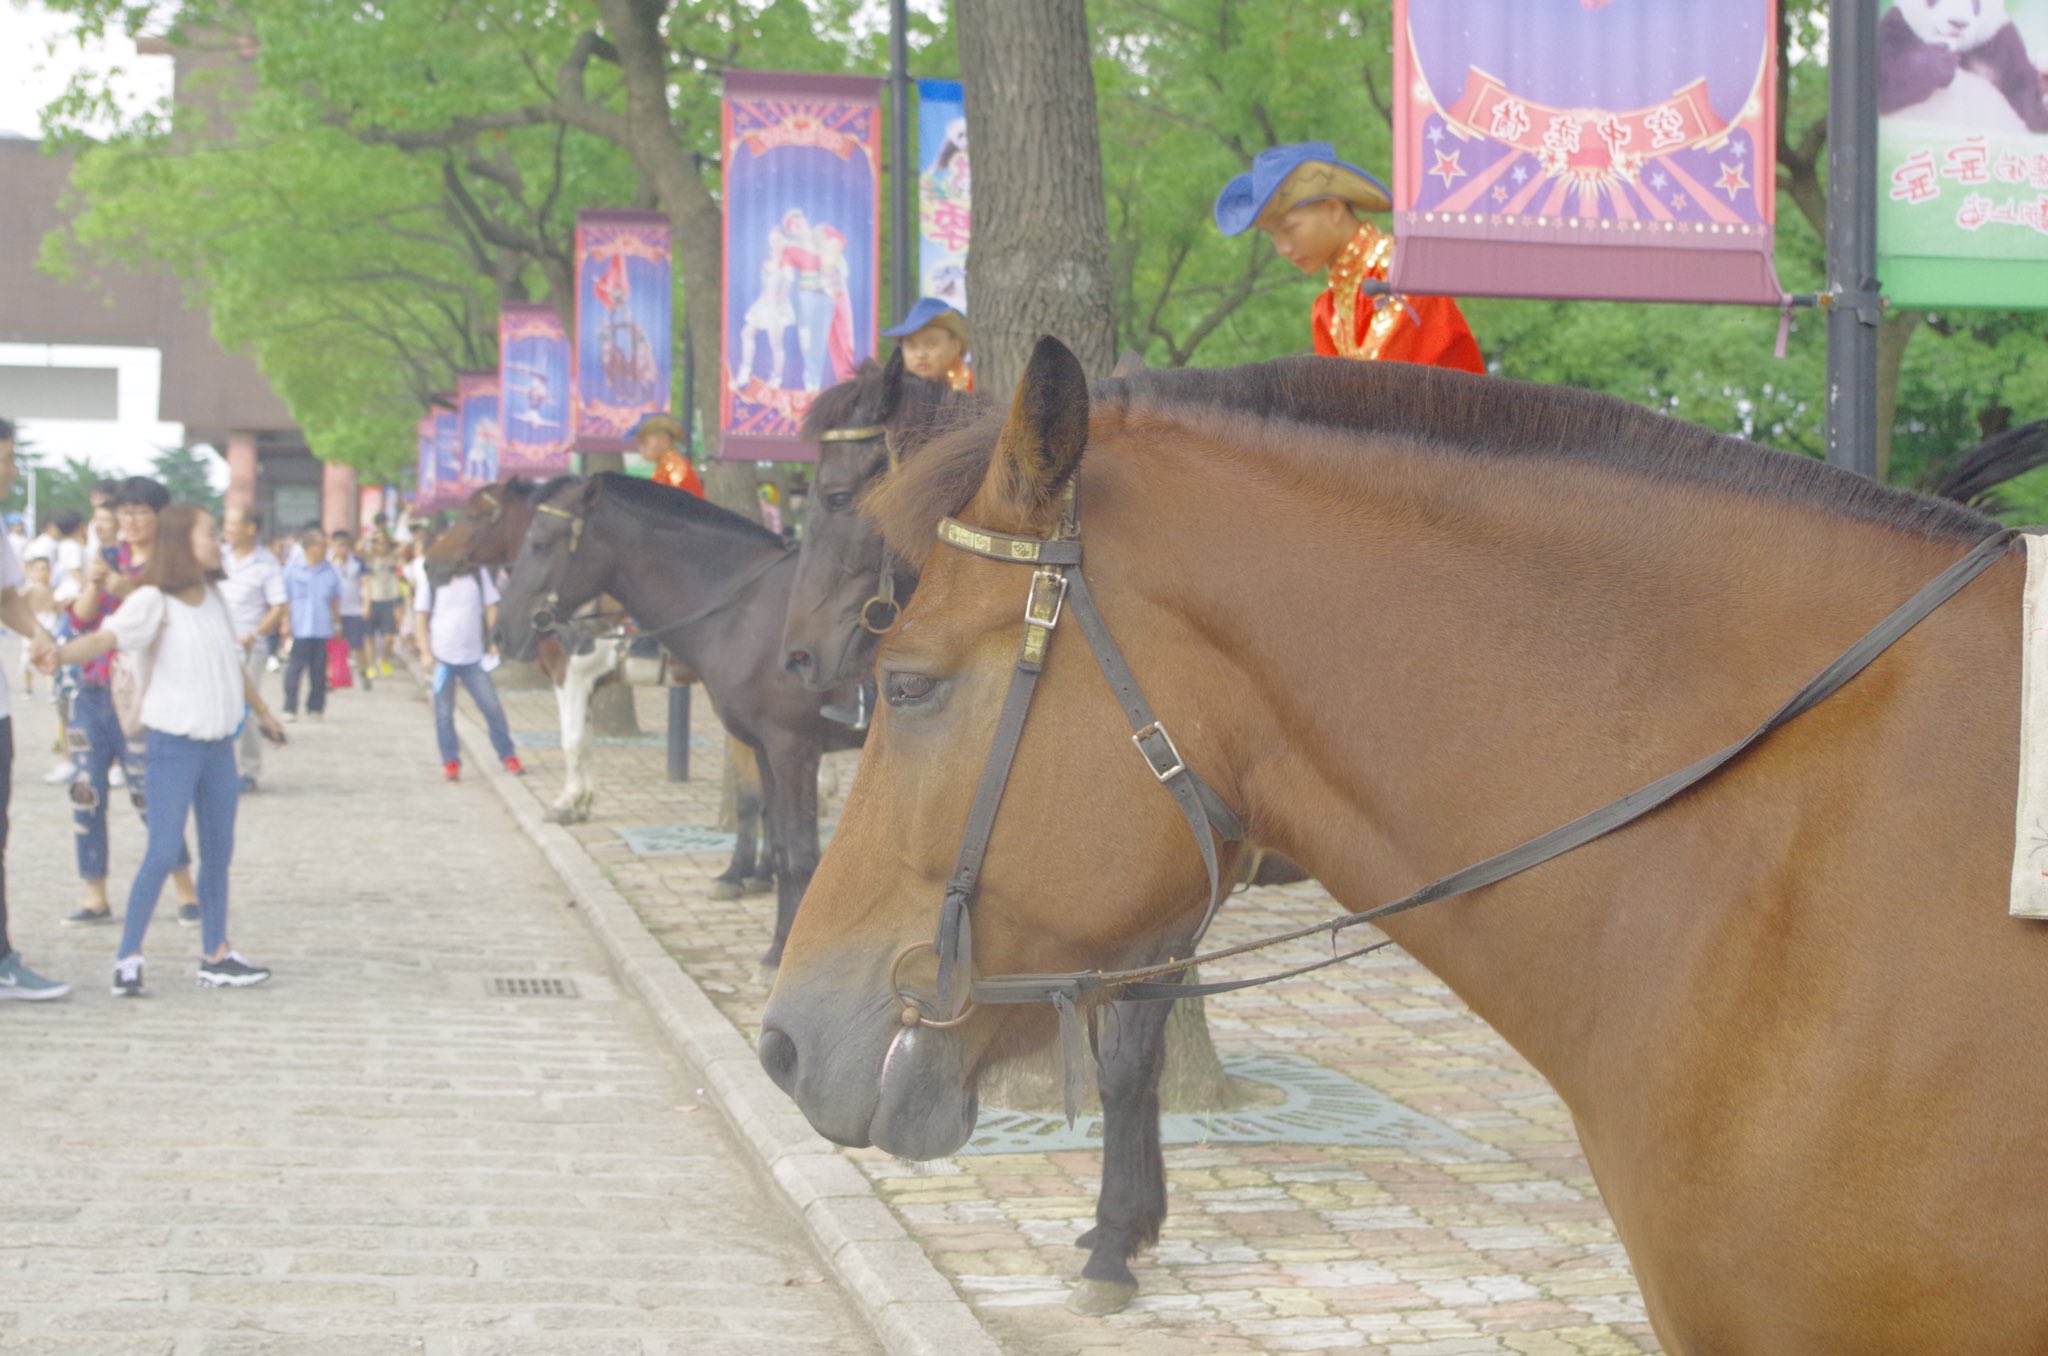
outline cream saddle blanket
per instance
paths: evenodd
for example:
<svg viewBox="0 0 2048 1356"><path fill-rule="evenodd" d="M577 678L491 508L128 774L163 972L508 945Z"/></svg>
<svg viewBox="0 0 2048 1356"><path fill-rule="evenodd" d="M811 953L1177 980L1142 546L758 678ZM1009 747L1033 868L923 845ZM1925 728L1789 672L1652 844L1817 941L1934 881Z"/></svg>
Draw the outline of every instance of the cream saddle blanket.
<svg viewBox="0 0 2048 1356"><path fill-rule="evenodd" d="M2031 533L2021 538L2027 562L2022 612L2023 641L2019 775L2015 847L2008 912L2017 917L2048 920L2048 538Z"/></svg>

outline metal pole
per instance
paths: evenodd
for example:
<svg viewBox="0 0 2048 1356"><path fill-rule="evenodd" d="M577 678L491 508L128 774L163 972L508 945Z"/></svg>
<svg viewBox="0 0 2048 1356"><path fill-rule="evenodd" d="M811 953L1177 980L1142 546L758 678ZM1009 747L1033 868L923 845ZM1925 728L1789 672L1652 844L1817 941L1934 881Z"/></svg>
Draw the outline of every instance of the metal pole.
<svg viewBox="0 0 2048 1356"><path fill-rule="evenodd" d="M1828 226L1828 327L1826 461L1874 479L1877 472L1877 356L1881 304L1876 273L1877 116L1876 99L1878 0L1832 0L1830 7L1830 64Z"/></svg>
<svg viewBox="0 0 2048 1356"><path fill-rule="evenodd" d="M891 0L891 68L889 80L891 132L891 281L892 321L900 320L917 298L912 261L912 246L915 240L912 206L917 177L911 144L907 30L907 0Z"/></svg>
<svg viewBox="0 0 2048 1356"><path fill-rule="evenodd" d="M684 683L668 688L667 777L670 782L685 782L690 780L690 750L691 688Z"/></svg>

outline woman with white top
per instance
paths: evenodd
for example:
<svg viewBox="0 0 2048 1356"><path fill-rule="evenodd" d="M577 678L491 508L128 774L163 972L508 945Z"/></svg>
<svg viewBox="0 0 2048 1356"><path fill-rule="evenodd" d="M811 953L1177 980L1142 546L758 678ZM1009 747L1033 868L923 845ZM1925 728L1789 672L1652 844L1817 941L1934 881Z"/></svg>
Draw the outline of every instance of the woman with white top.
<svg viewBox="0 0 2048 1356"><path fill-rule="evenodd" d="M141 705L150 777L147 849L131 890L112 983L115 996L138 996L143 988L142 941L166 877L177 862L187 816L197 820L202 957L198 980L203 985L242 987L263 982L271 972L248 963L230 948L227 935L228 876L239 790L233 741L246 713L272 743L284 743L285 733L247 677L227 608L211 582L221 576L220 542L211 515L196 506L177 504L162 510L153 551L136 589L97 631L70 640L55 653L54 664L81 664L117 648L137 658L145 687Z"/></svg>

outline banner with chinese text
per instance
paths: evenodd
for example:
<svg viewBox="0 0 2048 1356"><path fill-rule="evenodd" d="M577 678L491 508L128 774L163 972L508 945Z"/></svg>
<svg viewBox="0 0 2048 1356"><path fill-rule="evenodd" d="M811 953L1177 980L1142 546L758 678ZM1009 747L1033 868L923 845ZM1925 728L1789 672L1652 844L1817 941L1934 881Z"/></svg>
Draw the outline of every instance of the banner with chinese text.
<svg viewBox="0 0 2048 1356"><path fill-rule="evenodd" d="M1397 290L1421 293L1688 302L1780 303L1781 291L1774 272L1776 0L1396 0L1394 206L1397 244L1391 280Z"/></svg>
<svg viewBox="0 0 2048 1356"><path fill-rule="evenodd" d="M880 206L878 78L726 71L723 109L724 313L719 457L742 460L810 460L816 450L797 436L804 414L819 391L850 378L876 345Z"/></svg>
<svg viewBox="0 0 2048 1356"><path fill-rule="evenodd" d="M971 215L971 179L963 89L959 81L920 79L918 83L919 183L919 295L936 298L964 314L967 310L966 267ZM898 299L896 322L909 310L912 299Z"/></svg>
<svg viewBox="0 0 2048 1356"><path fill-rule="evenodd" d="M1906 307L2048 308L2048 73L2048 0L2005 0L2004 6L1952 7L1959 29L1944 10L1909 4L1888 8L1880 24L1878 275L1887 298Z"/></svg>
<svg viewBox="0 0 2048 1356"><path fill-rule="evenodd" d="M578 213L576 232L577 261L574 449L580 452L619 452L631 448L630 430L645 414L669 410L673 340L670 225L664 214L649 212L587 211Z"/></svg>
<svg viewBox="0 0 2048 1356"><path fill-rule="evenodd" d="M501 309L499 331L501 415L498 475L544 477L568 472L572 425L571 351L565 328L552 306L538 304L507 304Z"/></svg>
<svg viewBox="0 0 2048 1356"><path fill-rule="evenodd" d="M465 502L473 493L497 481L499 473L501 426L499 414L499 376L495 373L463 373L458 376L458 407L462 455L458 479L449 491L455 503Z"/></svg>
<svg viewBox="0 0 2048 1356"><path fill-rule="evenodd" d="M433 419L434 429L434 468L432 497L427 506L436 510L456 507L462 501L456 486L460 478L462 456L460 419L454 396L438 397Z"/></svg>

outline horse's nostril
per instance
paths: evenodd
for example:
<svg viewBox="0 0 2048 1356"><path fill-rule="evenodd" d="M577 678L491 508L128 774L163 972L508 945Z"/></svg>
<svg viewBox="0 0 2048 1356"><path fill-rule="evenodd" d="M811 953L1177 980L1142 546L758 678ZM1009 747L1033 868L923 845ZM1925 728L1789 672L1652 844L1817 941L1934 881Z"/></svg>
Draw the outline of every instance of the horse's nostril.
<svg viewBox="0 0 2048 1356"><path fill-rule="evenodd" d="M792 674L802 674L811 670L815 663L814 657L809 651L801 649L792 649L786 653L785 669Z"/></svg>
<svg viewBox="0 0 2048 1356"><path fill-rule="evenodd" d="M792 1095L797 1072L798 1052L794 1041L786 1034L774 1027L767 1027L763 1031L758 1044L758 1055L764 1069L775 1083L786 1093Z"/></svg>

